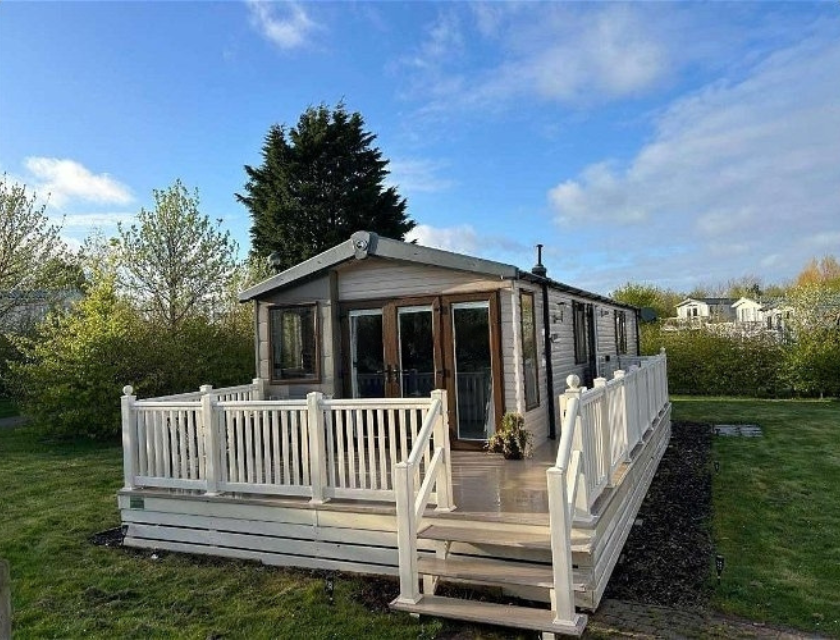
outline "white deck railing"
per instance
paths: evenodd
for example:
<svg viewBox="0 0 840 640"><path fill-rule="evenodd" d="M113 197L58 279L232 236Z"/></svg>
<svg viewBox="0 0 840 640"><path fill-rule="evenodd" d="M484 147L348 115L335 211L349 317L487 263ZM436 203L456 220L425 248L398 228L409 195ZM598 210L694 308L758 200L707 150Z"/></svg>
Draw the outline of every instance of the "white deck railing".
<svg viewBox="0 0 840 640"><path fill-rule="evenodd" d="M448 426L442 436L438 426L423 444L430 413L441 419L441 392L434 392L431 399L390 399L332 400L313 392L305 400L266 401L264 382L256 379L253 384L220 389L204 386L199 392L137 401L132 388L125 386L122 407L125 488L149 487L199 490L212 494L227 492L307 497L316 504L332 498L396 502L396 481L392 472L400 461L408 459L413 451L421 451L415 474L429 474L436 449L448 446ZM439 488L428 497L433 503L452 494ZM447 487L452 483L447 459L446 469Z"/></svg>
<svg viewBox="0 0 840 640"><path fill-rule="evenodd" d="M580 622L580 614L575 614L571 546L572 525L575 519L586 521L592 519L592 507L606 488L612 486L613 477L619 465L632 459L633 452L668 406L667 361L664 350L657 357L641 358L626 372L616 370L613 380L596 379L592 390L581 388L578 376L567 377L568 390L560 398L562 426L561 439L555 465L547 470L548 495L555 590L555 623L575 628Z"/></svg>
<svg viewBox="0 0 840 640"><path fill-rule="evenodd" d="M427 507L431 502L437 505L437 511L449 511L453 510L449 440L449 430L446 391L432 391L432 404L409 455L395 467L397 532L400 584L399 601L407 603L416 603L420 600L417 543L418 528Z"/></svg>

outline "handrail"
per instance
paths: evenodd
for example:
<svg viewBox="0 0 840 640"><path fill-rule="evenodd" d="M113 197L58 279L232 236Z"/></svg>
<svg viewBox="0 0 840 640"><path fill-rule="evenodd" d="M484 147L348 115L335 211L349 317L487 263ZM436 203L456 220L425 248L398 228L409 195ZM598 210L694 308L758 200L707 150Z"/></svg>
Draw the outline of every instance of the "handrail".
<svg viewBox="0 0 840 640"><path fill-rule="evenodd" d="M451 503L451 472L449 460L449 451L446 396L446 391L437 390L432 393L432 403L413 444L412 449L406 460L397 464L394 469L394 481L396 505L400 587L399 601L416 603L420 600L417 543L418 524L424 513L433 488L437 487L437 511L450 511L453 507ZM422 459L427 459L424 477L420 487L414 490ZM427 457L432 437L434 437L434 451L430 461Z"/></svg>
<svg viewBox="0 0 840 640"><path fill-rule="evenodd" d="M561 470L565 471L568 467L572 451L573 439L578 417L580 402L579 398L571 398L566 407L566 413L563 419L561 431L561 439L558 448L557 458L554 466Z"/></svg>
<svg viewBox="0 0 840 640"><path fill-rule="evenodd" d="M419 464L420 460L426 451L433 432L435 423L437 419L437 415L440 411L441 407L441 403L439 399L432 400L432 402L423 424L416 438L411 451L407 460L408 464L413 466Z"/></svg>

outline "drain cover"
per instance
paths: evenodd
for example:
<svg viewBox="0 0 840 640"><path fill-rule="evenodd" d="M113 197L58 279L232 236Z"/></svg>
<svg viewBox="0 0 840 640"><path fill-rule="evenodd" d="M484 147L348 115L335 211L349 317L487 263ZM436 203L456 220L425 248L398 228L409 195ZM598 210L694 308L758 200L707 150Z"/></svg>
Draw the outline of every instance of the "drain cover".
<svg viewBox="0 0 840 640"><path fill-rule="evenodd" d="M714 430L716 435L754 438L763 436L761 427L756 425L733 425L721 424L719 425L715 425Z"/></svg>

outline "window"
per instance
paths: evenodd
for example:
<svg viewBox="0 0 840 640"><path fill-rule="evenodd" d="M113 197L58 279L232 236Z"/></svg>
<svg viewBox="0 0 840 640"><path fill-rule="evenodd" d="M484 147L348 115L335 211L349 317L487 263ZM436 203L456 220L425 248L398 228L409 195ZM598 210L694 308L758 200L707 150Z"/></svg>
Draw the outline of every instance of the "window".
<svg viewBox="0 0 840 640"><path fill-rule="evenodd" d="M626 321L626 315L624 311L617 310L614 312L615 328L615 333L616 349L618 354L627 354L627 348Z"/></svg>
<svg viewBox="0 0 840 640"><path fill-rule="evenodd" d="M588 343L589 339L588 332L588 327L586 319L586 304L573 300L572 305L575 355L575 364L583 364L588 362Z"/></svg>
<svg viewBox="0 0 840 640"><path fill-rule="evenodd" d="M272 360L271 375L273 382L319 382L318 351L317 306L313 304L289 307L273 307L269 308L270 334L270 348Z"/></svg>
<svg viewBox="0 0 840 640"><path fill-rule="evenodd" d="M536 329L534 295L530 292L520 292L522 353L524 374L525 405L527 411L540 405L538 377L538 352L536 336Z"/></svg>

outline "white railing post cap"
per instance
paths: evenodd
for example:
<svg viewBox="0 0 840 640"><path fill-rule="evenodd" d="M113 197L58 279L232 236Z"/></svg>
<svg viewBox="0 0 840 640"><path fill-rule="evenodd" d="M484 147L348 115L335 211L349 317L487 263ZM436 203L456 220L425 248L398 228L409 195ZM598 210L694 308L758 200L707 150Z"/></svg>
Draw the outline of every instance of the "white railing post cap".
<svg viewBox="0 0 840 640"><path fill-rule="evenodd" d="M574 391L580 387L580 377L574 374L570 374L572 375L567 376L566 381L567 386Z"/></svg>
<svg viewBox="0 0 840 640"><path fill-rule="evenodd" d="M127 385L123 387L122 392L123 390L123 395L129 396L133 395L134 390L132 385Z"/></svg>

